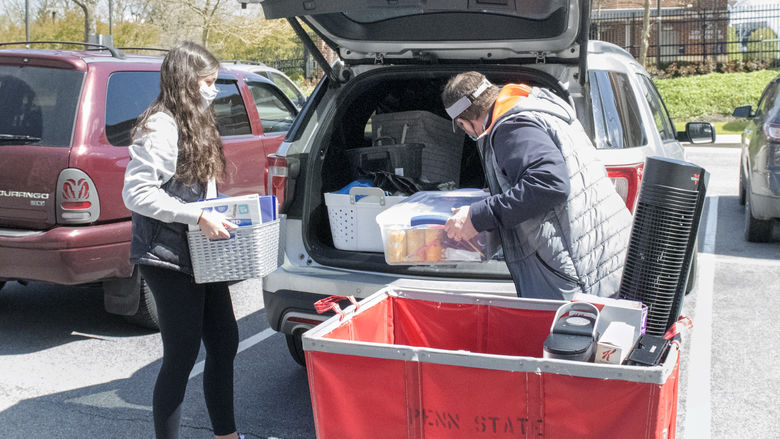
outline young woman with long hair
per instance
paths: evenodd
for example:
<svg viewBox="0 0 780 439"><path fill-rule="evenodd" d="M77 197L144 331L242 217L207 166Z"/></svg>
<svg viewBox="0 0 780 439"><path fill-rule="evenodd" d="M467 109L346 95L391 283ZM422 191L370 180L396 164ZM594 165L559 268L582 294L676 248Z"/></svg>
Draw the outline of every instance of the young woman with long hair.
<svg viewBox="0 0 780 439"><path fill-rule="evenodd" d="M139 118L134 131L123 191L124 204L132 211L131 263L138 264L140 273L149 286L156 302L163 348L163 360L153 392L153 411L155 431L158 439L178 438L182 403L191 370L196 360L202 339L207 351L203 379L205 399L215 437L230 439L243 438L236 432L233 397L233 364L238 344L238 329L227 284L223 282L195 284L186 235L188 224L198 224L206 237L213 239L230 237L227 229L236 227L217 213L205 212L189 203L216 194L215 181L222 176L225 166L223 148L210 104L217 95L216 83L219 61L204 48L186 41L170 50L161 64L160 95Z"/></svg>

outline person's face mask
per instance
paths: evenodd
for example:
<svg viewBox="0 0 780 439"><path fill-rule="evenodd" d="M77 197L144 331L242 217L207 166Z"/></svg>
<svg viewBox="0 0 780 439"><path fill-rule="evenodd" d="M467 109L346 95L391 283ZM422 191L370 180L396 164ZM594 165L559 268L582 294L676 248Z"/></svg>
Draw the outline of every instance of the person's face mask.
<svg viewBox="0 0 780 439"><path fill-rule="evenodd" d="M205 83L202 83L199 90L203 100L204 107L208 107L213 101L216 97L218 93L215 83L208 87Z"/></svg>
<svg viewBox="0 0 780 439"><path fill-rule="evenodd" d="M481 134L475 136L471 134L465 129L465 125L461 125L461 127L466 134L472 141L477 142L485 133L486 128L485 121L482 125ZM476 135L477 131L474 128L473 122L469 121L469 123L471 130L469 131L473 131Z"/></svg>

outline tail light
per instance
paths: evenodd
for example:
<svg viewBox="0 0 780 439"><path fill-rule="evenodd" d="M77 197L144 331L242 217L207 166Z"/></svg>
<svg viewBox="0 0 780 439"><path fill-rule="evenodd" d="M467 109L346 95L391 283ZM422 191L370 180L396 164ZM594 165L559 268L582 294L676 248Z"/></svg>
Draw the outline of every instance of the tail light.
<svg viewBox="0 0 780 439"><path fill-rule="evenodd" d="M767 149L768 159L767 161L770 168L780 168L780 125L768 123L764 125L764 131L768 141Z"/></svg>
<svg viewBox="0 0 780 439"><path fill-rule="evenodd" d="M635 165L607 167L607 172L614 185L617 192L624 200L629 211L633 213L637 198L643 173L644 163L635 164Z"/></svg>
<svg viewBox="0 0 780 439"><path fill-rule="evenodd" d="M775 142L780 143L780 125L769 123L764 124L764 131L767 138L770 142Z"/></svg>
<svg viewBox="0 0 780 439"><path fill-rule="evenodd" d="M287 186L288 168L288 164L285 157L274 153L267 156L266 165L266 193L277 197L278 206L284 206L286 186Z"/></svg>
<svg viewBox="0 0 780 439"><path fill-rule="evenodd" d="M57 222L60 224L82 224L94 222L98 219L100 212L100 205L97 191L93 182L87 174L78 169L72 168L62 170L58 178L56 196Z"/></svg>

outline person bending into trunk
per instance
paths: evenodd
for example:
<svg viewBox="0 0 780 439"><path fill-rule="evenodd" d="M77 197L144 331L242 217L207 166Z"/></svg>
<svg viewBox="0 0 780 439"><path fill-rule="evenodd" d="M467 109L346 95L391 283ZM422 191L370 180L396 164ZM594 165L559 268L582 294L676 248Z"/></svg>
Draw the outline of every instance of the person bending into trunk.
<svg viewBox="0 0 780 439"><path fill-rule="evenodd" d="M455 211L444 226L448 236L455 239L469 239L482 231L497 231L501 238L505 259L519 297L568 299L577 292L613 297L617 295L633 218L595 155L595 149L577 119L571 106L548 90L521 84L508 84L500 88L490 83L480 72L465 72L451 78L443 89L442 100L450 117L476 143L482 159L491 196Z"/></svg>
<svg viewBox="0 0 780 439"><path fill-rule="evenodd" d="M123 200L132 213L131 263L138 264L140 273L149 286L156 302L163 347L163 360L153 392L153 414L157 439L178 438L181 416L181 406L191 370L196 360L202 339L206 349L203 383L207 408L216 438L242 438L236 431L234 415L234 361L238 344L238 329L227 284L223 282L195 284L186 233L189 224L198 224L207 238L229 238L228 228L236 227L217 213L205 212L189 203L216 194L215 179L222 176L225 166L223 148L210 104L217 95L216 82L219 63L213 55L197 44L186 42L169 50L161 65L159 96L139 118L134 131L123 191Z"/></svg>

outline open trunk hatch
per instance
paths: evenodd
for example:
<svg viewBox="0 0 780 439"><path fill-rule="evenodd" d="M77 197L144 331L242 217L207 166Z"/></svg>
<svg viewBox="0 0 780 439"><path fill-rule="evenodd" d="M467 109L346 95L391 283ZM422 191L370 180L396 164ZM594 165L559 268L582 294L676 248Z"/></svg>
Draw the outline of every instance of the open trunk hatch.
<svg viewBox="0 0 780 439"><path fill-rule="evenodd" d="M490 60L532 58L553 58L564 61L578 62L587 47L587 31L581 33L579 29L587 29L587 15L590 10L590 0L392 0L335 0L321 1L265 0L261 2L266 18L288 18L301 17L339 50L341 57L349 62L372 62L377 59L387 60L418 59L428 62L432 60ZM255 3L260 0L238 0L245 3ZM586 17L581 16L583 10Z"/></svg>

